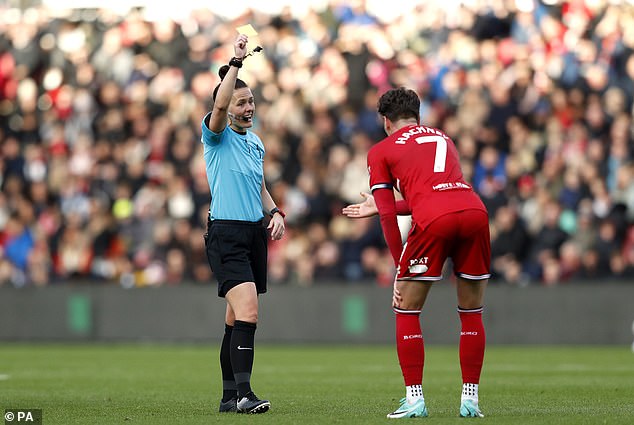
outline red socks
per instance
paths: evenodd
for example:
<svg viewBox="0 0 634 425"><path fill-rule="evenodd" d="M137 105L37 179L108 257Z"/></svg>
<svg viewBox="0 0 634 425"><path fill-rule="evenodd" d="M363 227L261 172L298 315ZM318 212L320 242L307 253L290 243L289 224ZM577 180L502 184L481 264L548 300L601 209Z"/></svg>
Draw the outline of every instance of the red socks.
<svg viewBox="0 0 634 425"><path fill-rule="evenodd" d="M459 353L462 376L463 383L467 383L478 384L480 377L483 361L485 349L485 333L482 318L483 307L475 309L461 309L459 306L458 311L461 323L461 330L459 346Z"/></svg>
<svg viewBox="0 0 634 425"><path fill-rule="evenodd" d="M417 385L422 385L422 379L425 353L420 321L420 310L402 310L394 309L396 316L396 347L400 365L406 386Z"/></svg>
<svg viewBox="0 0 634 425"><path fill-rule="evenodd" d="M396 316L396 345L399 362L406 386L418 385L422 384L423 371L425 355L420 322L420 311L414 310L404 310L394 309ZM459 308L458 310L462 327L459 346L459 355L463 382L475 384L479 383L483 363L486 339L482 316L483 308L467 310Z"/></svg>

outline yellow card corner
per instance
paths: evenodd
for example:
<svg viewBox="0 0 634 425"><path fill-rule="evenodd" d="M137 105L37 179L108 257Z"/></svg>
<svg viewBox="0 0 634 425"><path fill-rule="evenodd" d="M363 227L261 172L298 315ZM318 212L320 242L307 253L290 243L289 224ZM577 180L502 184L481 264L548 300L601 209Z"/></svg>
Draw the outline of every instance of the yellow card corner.
<svg viewBox="0 0 634 425"><path fill-rule="evenodd" d="M235 29L239 32L237 33L243 34L249 36L255 36L258 34L257 32L251 24L247 24L238 27Z"/></svg>

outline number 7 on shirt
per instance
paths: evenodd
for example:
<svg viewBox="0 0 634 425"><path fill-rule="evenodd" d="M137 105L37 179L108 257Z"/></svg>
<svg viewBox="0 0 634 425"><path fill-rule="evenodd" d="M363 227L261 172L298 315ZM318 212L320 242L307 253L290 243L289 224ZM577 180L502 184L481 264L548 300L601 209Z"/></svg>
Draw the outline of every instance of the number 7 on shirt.
<svg viewBox="0 0 634 425"><path fill-rule="evenodd" d="M434 172L444 172L447 153L447 141L443 137L436 135L430 135L428 136L421 136L416 138L415 140L418 144L429 143L436 143L436 150L434 164Z"/></svg>

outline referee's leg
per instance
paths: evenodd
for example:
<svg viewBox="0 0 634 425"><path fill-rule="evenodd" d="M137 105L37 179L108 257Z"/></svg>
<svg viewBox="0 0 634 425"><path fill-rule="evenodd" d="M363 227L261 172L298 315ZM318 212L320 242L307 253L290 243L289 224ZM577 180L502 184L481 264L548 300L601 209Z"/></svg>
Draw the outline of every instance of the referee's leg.
<svg viewBox="0 0 634 425"><path fill-rule="evenodd" d="M255 282L244 282L230 289L225 296L226 300L233 311L235 318L231 341L231 361L238 392L238 399L237 408L240 413L263 413L269 409L270 403L266 400L261 400L256 397L251 388L250 382L254 357L254 341L258 318L258 298Z"/></svg>
<svg viewBox="0 0 634 425"><path fill-rule="evenodd" d="M231 361L238 392L238 399L246 396L251 390L250 384L254 355L254 339L258 317L258 300L254 282L245 282L230 289L227 293L225 297L234 314L235 318L231 341Z"/></svg>
<svg viewBox="0 0 634 425"><path fill-rule="evenodd" d="M221 412L235 412L237 408L237 387L235 381L231 359L231 341L235 320L235 316L230 305L227 302L225 318L225 330L221 344L220 353L220 361L222 380L223 393L219 410Z"/></svg>

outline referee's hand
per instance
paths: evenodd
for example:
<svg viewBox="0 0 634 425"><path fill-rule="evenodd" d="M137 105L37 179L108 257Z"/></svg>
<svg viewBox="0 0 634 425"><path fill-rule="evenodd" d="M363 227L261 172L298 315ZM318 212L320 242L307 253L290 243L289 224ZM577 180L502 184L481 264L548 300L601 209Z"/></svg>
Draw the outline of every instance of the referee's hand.
<svg viewBox="0 0 634 425"><path fill-rule="evenodd" d="M271 240L279 240L283 238L285 231L285 227L284 218L279 214L274 214L269 223L267 229L270 230Z"/></svg>

